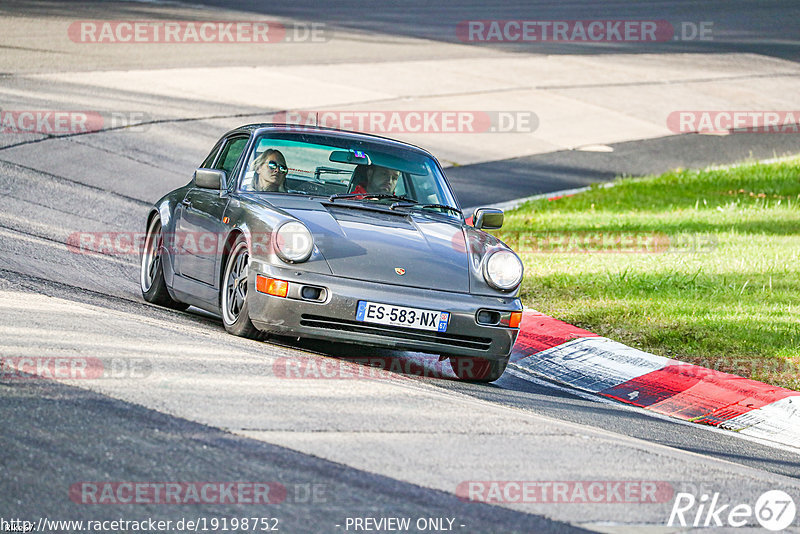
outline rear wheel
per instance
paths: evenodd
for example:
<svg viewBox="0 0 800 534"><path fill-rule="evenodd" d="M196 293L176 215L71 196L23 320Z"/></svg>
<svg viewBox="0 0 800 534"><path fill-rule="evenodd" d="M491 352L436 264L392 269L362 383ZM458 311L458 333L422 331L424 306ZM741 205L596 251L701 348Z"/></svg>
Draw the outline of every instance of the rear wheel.
<svg viewBox="0 0 800 534"><path fill-rule="evenodd" d="M185 310L189 305L174 300L170 295L167 289L163 273L162 251L163 247L163 236L161 222L159 217L154 217L149 226L147 232L141 258L140 279L140 287L144 299L151 303L179 310Z"/></svg>
<svg viewBox="0 0 800 534"><path fill-rule="evenodd" d="M263 333L256 328L250 320L247 299L247 285L249 269L249 253L245 238L241 235L234 243L227 258L221 286L220 304L222 313L224 328L231 334L252 339L262 338Z"/></svg>
<svg viewBox="0 0 800 534"><path fill-rule="evenodd" d="M449 358L453 371L460 380L472 382L485 383L492 382L500 378L507 366L510 357L494 360L490 360L478 357L450 356Z"/></svg>

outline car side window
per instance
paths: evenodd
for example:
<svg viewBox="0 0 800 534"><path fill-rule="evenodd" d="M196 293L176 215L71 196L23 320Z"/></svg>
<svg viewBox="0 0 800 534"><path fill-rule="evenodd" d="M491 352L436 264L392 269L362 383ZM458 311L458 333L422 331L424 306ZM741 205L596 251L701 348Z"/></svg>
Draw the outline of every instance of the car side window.
<svg viewBox="0 0 800 534"><path fill-rule="evenodd" d="M211 151L207 157L203 162L199 168L211 168L215 160L217 154L218 154L221 143L217 143Z"/></svg>
<svg viewBox="0 0 800 534"><path fill-rule="evenodd" d="M227 140L222 150L214 168L225 171L229 178L239 158L247 143L248 139L247 137L239 137Z"/></svg>

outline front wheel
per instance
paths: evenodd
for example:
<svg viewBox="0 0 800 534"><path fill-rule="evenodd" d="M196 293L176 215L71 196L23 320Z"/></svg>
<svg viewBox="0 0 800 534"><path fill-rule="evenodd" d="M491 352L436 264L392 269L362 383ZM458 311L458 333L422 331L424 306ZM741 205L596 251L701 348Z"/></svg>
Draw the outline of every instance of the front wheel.
<svg viewBox="0 0 800 534"><path fill-rule="evenodd" d="M227 259L221 286L220 304L224 326L227 332L237 336L255 339L262 337L262 332L257 329L250 320L247 298L247 287L249 268L249 253L245 238L241 235L233 245Z"/></svg>
<svg viewBox="0 0 800 534"><path fill-rule="evenodd" d="M509 357L495 360L490 360L478 357L450 356L449 361L454 372L459 379L465 381L483 383L493 382L501 377L505 370L509 361Z"/></svg>
<svg viewBox="0 0 800 534"><path fill-rule="evenodd" d="M141 258L140 279L140 287L144 299L151 303L181 311L187 309L188 305L175 300L169 295L163 273L163 261L162 257L163 245L163 235L161 222L158 217L154 217L149 226L147 232Z"/></svg>

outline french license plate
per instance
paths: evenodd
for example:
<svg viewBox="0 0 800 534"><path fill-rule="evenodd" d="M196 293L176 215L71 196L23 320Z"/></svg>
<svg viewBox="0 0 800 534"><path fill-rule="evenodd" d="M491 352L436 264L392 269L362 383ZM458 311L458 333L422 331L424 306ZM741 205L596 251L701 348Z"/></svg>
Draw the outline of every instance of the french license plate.
<svg viewBox="0 0 800 534"><path fill-rule="evenodd" d="M441 332L445 332L449 322L450 312L437 311L405 307L359 300L356 317L358 321Z"/></svg>

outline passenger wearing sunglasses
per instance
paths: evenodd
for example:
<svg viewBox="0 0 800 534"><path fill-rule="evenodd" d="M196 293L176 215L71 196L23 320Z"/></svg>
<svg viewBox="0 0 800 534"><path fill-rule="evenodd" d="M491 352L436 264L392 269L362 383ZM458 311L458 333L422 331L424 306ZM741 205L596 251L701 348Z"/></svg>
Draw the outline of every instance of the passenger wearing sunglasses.
<svg viewBox="0 0 800 534"><path fill-rule="evenodd" d="M284 183L288 170L284 156L280 151L273 149L268 149L256 158L253 164L255 171L254 189L257 191L267 191L286 192Z"/></svg>

